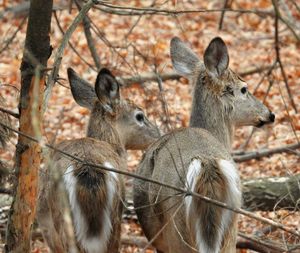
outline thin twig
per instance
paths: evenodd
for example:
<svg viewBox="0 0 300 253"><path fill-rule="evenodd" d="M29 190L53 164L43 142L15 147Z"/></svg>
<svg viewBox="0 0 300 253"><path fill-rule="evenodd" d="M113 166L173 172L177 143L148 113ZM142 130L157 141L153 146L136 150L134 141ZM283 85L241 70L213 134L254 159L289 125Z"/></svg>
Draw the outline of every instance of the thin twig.
<svg viewBox="0 0 300 253"><path fill-rule="evenodd" d="M9 39L7 39L5 44L0 50L0 54L2 54L9 46L13 41L15 38L18 32L21 30L27 19L27 17L24 17L19 25L16 30Z"/></svg>
<svg viewBox="0 0 300 253"><path fill-rule="evenodd" d="M85 64L89 66L92 70L97 71L95 67L82 57L82 56L77 50L69 40L68 43L70 47L74 52ZM54 11L54 17L56 21L57 25L63 36L65 35L65 31L64 33L63 29L60 24L56 11Z"/></svg>
<svg viewBox="0 0 300 253"><path fill-rule="evenodd" d="M169 114L167 103L165 99L163 87L162 83L162 79L160 77L159 72L158 74L157 69L155 69L155 73L157 77L157 81L159 89L159 96L162 106L163 111L166 118L165 119L166 126L167 130L167 132L170 132L172 129L170 122L171 123L170 119Z"/></svg>

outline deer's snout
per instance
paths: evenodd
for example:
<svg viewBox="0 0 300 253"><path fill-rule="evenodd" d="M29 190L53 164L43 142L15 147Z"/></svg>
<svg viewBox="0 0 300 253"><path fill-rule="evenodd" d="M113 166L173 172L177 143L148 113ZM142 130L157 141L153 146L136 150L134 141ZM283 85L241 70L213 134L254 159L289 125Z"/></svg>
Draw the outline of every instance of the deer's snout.
<svg viewBox="0 0 300 253"><path fill-rule="evenodd" d="M271 123L272 121L272 124L275 120L275 114L271 112L270 111L270 116L269 117Z"/></svg>
<svg viewBox="0 0 300 253"><path fill-rule="evenodd" d="M273 123L275 120L275 114L270 111L267 119L262 120L261 118L256 126L257 127L261 127L265 125L266 124Z"/></svg>

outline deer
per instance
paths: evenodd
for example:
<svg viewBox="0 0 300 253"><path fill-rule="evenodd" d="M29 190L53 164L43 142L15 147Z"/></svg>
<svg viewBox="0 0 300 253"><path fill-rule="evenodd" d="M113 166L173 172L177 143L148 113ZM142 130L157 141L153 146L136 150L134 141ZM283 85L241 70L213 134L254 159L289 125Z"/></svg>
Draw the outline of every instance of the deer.
<svg viewBox="0 0 300 253"><path fill-rule="evenodd" d="M52 252L70 252L70 247L67 237L66 225L64 221L61 194L58 185L51 181L55 172L59 171L62 175L61 179L63 183L70 208L76 243L79 252L90 253L109 253L118 252L120 241L120 229L122 216L124 193L123 178L115 172L102 170L86 164L95 164L123 171L127 169L126 149L144 149L160 136L159 129L146 116L142 109L128 99L122 99L120 95L120 84L108 69L104 68L99 71L95 83L95 88L88 82L80 77L72 68L68 68L68 77L74 100L81 106L88 108L91 112L88 125L86 137L77 139L65 140L58 144L56 148L85 161L83 164L56 151L51 154L49 164L40 175L41 185L38 198L37 219L47 244Z"/></svg>
<svg viewBox="0 0 300 253"><path fill-rule="evenodd" d="M242 126L254 126L259 127L274 122L275 116L268 108L251 94L247 87L247 83L236 73L228 67L229 63L228 47L220 37L213 38L204 52L203 63L192 49L177 37L173 37L170 44L170 53L173 66L180 75L188 78L190 83L193 87L193 96L190 120L190 126L186 128L176 129L163 136L148 148L139 164L137 172L142 177L154 180L180 188L186 189L186 194L181 194L173 189L139 179L134 180L134 206L141 226L146 236L159 253L190 253L194 252L207 253L236 253L237 221L237 214L228 209L222 208L193 196L188 192L193 192L217 201L222 202L233 208L241 208L241 191L239 174L230 152L235 127Z"/></svg>

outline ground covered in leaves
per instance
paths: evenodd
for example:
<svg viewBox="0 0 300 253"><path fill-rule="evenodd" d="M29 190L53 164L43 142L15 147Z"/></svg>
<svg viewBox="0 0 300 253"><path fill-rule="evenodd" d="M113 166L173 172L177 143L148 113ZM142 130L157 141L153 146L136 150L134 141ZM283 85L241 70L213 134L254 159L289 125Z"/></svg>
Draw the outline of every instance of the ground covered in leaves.
<svg viewBox="0 0 300 253"><path fill-rule="evenodd" d="M203 12L172 15L121 15L110 14L94 8L89 13L92 23L92 33L101 64L111 69L115 75L123 77L146 73L164 73L172 70L169 54L169 42L173 36L178 36L189 43L192 48L202 57L205 48L213 37L221 36L229 47L230 67L237 72L243 72L251 69L271 66L275 60L274 33L274 16L268 14L225 12L222 31L218 29L221 12ZM77 52L67 47L63 56L59 83L55 86L44 120L44 141L51 143L84 136L88 117L88 111L80 107L73 101L67 80L66 68L71 67L92 83L96 76L95 65L87 45L82 25L80 25L71 38L70 42ZM297 142L300 137L300 115L293 107L280 71L278 67L268 76L268 70L245 76L250 89L259 99L263 100L276 115L276 123L253 132L251 139L252 127L244 127L236 130L233 150L252 150L277 147ZM166 121L174 128L188 126L191 103L190 87L187 80L183 79L163 82L163 93L159 92L158 82L136 83L122 89L123 96L131 99L146 110L149 116L163 131L167 131ZM0 18L0 93L6 100L7 108L17 112L20 87L20 65L22 58L24 41L26 33L26 12L17 12L7 11ZM291 153L282 153L238 164L242 179L277 176L288 176L300 173L299 152L295 151ZM280 22L279 26L280 52L281 58L287 77L290 90L298 110L300 110L300 91L299 87L300 73L300 43L286 25ZM224 1L187 1L183 0L161 1L112 1L111 4L144 8L167 9L171 10L222 9ZM75 7L70 11L68 5L69 1L57 0L55 4L56 11L52 18L51 43L54 49L48 65L51 69L55 52L60 43L63 35L59 26L65 31L79 11ZM256 212L258 214L294 228L299 228L300 221L299 212L279 210L275 207L274 212ZM273 13L272 2L267 0L250 1L244 0L234 0L231 5L232 9L261 10L267 13ZM266 226L255 220L240 216L239 229L250 236L260 232ZM300 12L296 1L282 1L289 12L299 35ZM288 234L278 231L266 234L267 239L275 241L283 245L288 242L295 244L300 242ZM122 235L142 236L141 230L134 220L123 220ZM12 167L16 141L16 135L10 142L6 150L0 150L1 159ZM129 152L129 170L134 172L142 152ZM24 2L8 0L0 3L0 12ZM35 240L33 252L48 252L44 243L39 238ZM138 248L134 245L122 245L122 252L137 252ZM165 99L168 106L168 116L164 115L163 105ZM19 26L20 28L15 37L9 41ZM17 129L19 124L13 119L13 126Z"/></svg>

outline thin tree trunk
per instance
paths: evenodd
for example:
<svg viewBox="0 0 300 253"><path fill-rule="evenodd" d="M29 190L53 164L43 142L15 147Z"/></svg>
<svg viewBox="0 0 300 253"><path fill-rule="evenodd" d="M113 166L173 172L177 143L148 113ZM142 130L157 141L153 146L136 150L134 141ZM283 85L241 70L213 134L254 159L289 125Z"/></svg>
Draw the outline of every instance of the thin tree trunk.
<svg viewBox="0 0 300 253"><path fill-rule="evenodd" d="M51 54L50 39L49 35L53 2L52 0L31 0L30 5L29 17L22 63L21 66L21 95L19 104L20 118L20 131L36 138L41 138L42 120L42 108L45 85L44 72L44 68L46 68L48 59ZM16 152L16 176L15 193L14 198L10 212L7 232L6 237L6 244L5 248L6 252L23 253L30 253L31 228L35 217L38 182L38 172L40 165L40 159L41 150L38 143L34 143L23 137L19 136Z"/></svg>

